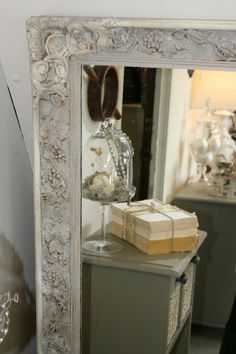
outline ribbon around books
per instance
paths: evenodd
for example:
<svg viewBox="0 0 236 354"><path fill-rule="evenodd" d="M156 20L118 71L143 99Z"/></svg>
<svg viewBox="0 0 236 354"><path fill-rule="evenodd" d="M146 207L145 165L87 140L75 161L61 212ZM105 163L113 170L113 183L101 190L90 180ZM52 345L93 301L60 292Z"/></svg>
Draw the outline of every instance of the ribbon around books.
<svg viewBox="0 0 236 354"><path fill-rule="evenodd" d="M135 241L135 217L149 213L159 213L163 215L168 218L171 222L171 234L172 232L171 240L172 244L171 248L173 248L174 228L174 223L175 219L168 214L170 212L177 211L181 210L178 207L170 205L164 205L156 206L154 202L150 204L141 203L131 204L128 208L124 209L122 213L123 223L123 239L134 245ZM181 211L189 215L194 215L186 211L182 210Z"/></svg>

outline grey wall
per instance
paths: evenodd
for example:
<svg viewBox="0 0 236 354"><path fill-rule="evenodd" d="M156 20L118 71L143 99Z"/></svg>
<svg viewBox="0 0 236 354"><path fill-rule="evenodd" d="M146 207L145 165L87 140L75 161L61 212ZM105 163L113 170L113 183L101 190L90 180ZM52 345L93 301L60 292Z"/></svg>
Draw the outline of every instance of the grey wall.
<svg viewBox="0 0 236 354"><path fill-rule="evenodd" d="M0 353L9 354L16 354L20 353L29 354L36 354L34 339L35 326L34 293L35 284L34 269L34 240L33 217L33 176L31 167L8 90L1 65L0 66L0 177L0 294L7 291L18 292L20 296L20 300L18 304L13 304L10 310L10 316L11 320L9 333L2 344L0 344Z"/></svg>

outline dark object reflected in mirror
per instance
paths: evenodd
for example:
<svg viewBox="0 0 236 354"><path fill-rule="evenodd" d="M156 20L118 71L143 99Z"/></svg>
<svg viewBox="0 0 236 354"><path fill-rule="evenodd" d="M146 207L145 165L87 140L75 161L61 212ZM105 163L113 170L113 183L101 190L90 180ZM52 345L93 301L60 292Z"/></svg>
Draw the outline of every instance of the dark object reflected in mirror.
<svg viewBox="0 0 236 354"><path fill-rule="evenodd" d="M29 288L24 277L24 273L23 264L15 249L3 234L0 234L0 295L9 292L13 294L17 293L19 297L19 303L12 303L12 304L9 310L9 317L10 321L9 326L9 330L4 340L0 345L0 353L21 353L26 347L35 335L36 327L35 299L33 293Z"/></svg>
<svg viewBox="0 0 236 354"><path fill-rule="evenodd" d="M134 184L136 188L136 194L133 200L140 200L147 199L149 195L149 183L153 176L150 173L150 165L153 158L151 150L152 142L155 138L155 132L153 128L153 123L154 119L153 115L154 111L155 89L156 71L159 69L151 68L129 67L125 67L124 72L123 102L122 115L122 129L131 139L135 151L134 158Z"/></svg>
<svg viewBox="0 0 236 354"><path fill-rule="evenodd" d="M118 90L118 77L117 72L115 67L111 66L96 66L84 65L84 70L88 76L87 100L89 113L92 120L101 122L108 118L120 119L121 117L120 113L117 108Z"/></svg>

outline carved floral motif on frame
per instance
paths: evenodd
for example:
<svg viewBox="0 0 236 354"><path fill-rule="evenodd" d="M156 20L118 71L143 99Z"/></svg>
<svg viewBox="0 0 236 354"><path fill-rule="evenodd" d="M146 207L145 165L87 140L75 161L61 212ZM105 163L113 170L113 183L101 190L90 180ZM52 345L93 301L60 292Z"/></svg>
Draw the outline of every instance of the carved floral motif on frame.
<svg viewBox="0 0 236 354"><path fill-rule="evenodd" d="M163 26L158 21L150 20L93 19L66 17L37 17L27 20L28 41L31 61L31 72L34 118L36 122L35 138L38 155L35 172L37 182L35 192L38 197L35 204L36 212L36 232L39 274L38 283L38 325L39 352L45 354L76 354L75 348L79 348L79 334L75 332L74 299L73 294L75 285L72 280L72 265L75 254L72 250L73 239L80 236L72 227L73 203L74 195L71 182L74 167L71 158L73 146L71 136L73 118L70 114L70 57L75 56L81 60L89 58L106 58L113 62L124 64L126 60L153 65L177 66L186 64L191 66L208 65L235 65L236 57L236 25L233 30L209 29L191 27L191 26L173 28L170 21ZM80 272L78 267L78 282Z"/></svg>

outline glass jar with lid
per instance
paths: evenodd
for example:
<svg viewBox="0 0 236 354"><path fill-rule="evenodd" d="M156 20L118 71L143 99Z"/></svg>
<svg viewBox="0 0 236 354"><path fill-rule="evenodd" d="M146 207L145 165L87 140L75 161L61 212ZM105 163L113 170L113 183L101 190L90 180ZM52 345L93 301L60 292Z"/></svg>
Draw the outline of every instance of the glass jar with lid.
<svg viewBox="0 0 236 354"><path fill-rule="evenodd" d="M117 128L115 119L109 118L100 124L99 129L89 138L84 152L83 171L82 196L87 199L101 203L102 227L100 239L91 241L89 240L85 241L84 246L85 249L93 252L112 252L117 249L117 245L113 242L106 240L105 223L104 219L105 205L114 202L129 202L135 193L135 189L133 186L133 150L131 142L127 135L120 129Z"/></svg>

